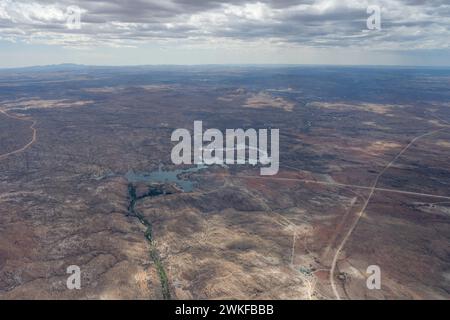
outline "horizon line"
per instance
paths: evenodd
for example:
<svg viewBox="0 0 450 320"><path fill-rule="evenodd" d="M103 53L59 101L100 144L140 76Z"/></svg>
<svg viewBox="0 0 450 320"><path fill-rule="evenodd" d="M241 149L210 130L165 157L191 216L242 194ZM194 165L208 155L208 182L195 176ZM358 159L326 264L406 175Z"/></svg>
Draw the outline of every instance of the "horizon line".
<svg viewBox="0 0 450 320"><path fill-rule="evenodd" d="M68 67L70 66L75 67L93 67L106 68L135 67L205 67L209 66L224 67L278 67L384 67L407 68L438 68L443 69L450 68L450 65L412 65L390 64L320 64L274 63L230 63L190 64L176 64L172 63L164 64L122 64L112 65L84 64L65 62L66 63L19 66L0 66L0 70L4 70L25 69L29 68Z"/></svg>

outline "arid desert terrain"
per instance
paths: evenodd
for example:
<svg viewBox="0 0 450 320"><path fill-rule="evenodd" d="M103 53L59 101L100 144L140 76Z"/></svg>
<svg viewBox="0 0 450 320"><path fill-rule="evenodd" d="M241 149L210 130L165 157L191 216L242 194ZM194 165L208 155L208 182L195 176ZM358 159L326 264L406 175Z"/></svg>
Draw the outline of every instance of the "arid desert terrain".
<svg viewBox="0 0 450 320"><path fill-rule="evenodd" d="M91 67L76 65L62 66L0 70L0 299L450 299L450 70L427 68L194 66L185 67ZM196 167L171 163L171 133L178 128L191 129L195 120L202 120L204 128L280 129L280 170L275 176L262 176L258 167L249 165ZM69 265L78 265L81 271L81 290L69 290L66 285ZM370 290L367 286L367 268L374 265L381 269L381 289Z"/></svg>

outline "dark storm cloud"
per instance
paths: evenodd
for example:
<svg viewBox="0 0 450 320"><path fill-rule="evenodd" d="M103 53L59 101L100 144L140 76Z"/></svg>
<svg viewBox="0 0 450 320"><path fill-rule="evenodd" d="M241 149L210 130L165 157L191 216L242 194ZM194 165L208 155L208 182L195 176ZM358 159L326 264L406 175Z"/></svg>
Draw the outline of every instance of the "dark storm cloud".
<svg viewBox="0 0 450 320"><path fill-rule="evenodd" d="M24 1L0 0L0 18L1 38L13 41L22 40L73 46L112 45L135 45L161 40L179 39L190 43L206 43L222 39L230 41L271 41L288 44L310 46L365 46L375 41L384 48L400 49L404 43L410 48L448 48L450 35L449 24L450 5L445 1L397 0L362 1L352 0L306 0L302 1L288 0L234 1L177 0L91 1L85 0L75 1L69 0L55 1ZM371 32L366 31L367 6L378 3L382 9L382 31ZM82 9L82 28L78 30L71 30L66 27L66 7L76 5Z"/></svg>

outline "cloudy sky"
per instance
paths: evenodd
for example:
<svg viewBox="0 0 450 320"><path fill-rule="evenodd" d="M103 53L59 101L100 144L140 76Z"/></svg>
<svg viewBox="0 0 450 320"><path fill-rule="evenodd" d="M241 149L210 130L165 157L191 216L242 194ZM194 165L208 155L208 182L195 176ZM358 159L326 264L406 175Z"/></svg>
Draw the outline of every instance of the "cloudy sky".
<svg viewBox="0 0 450 320"><path fill-rule="evenodd" d="M0 67L70 63L105 65L167 64L246 64L261 63L284 64L349 64L450 65L450 1L446 0L265 0L256 1L156 0L103 1L81 0L0 0ZM381 30L368 30L367 20L374 12L367 12L369 6L380 7ZM79 12L80 25L76 18Z"/></svg>

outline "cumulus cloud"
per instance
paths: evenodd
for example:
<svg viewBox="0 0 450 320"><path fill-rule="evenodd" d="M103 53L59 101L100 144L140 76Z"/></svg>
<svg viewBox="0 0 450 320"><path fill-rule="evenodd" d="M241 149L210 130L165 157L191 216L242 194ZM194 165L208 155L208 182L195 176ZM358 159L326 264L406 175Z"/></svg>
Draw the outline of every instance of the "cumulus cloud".
<svg viewBox="0 0 450 320"><path fill-rule="evenodd" d="M198 45L264 42L279 46L330 47L365 47L386 50L441 49L449 48L450 30L450 6L446 0L373 0L271 0L249 1L164 0L104 1L73 0L51 1L0 0L0 39L4 40L51 44L73 47L112 46L138 46L145 43L167 43L176 42L191 45ZM374 4L381 6L382 31L366 31L367 7ZM77 5L81 10L81 29L70 29L66 27L67 7Z"/></svg>

